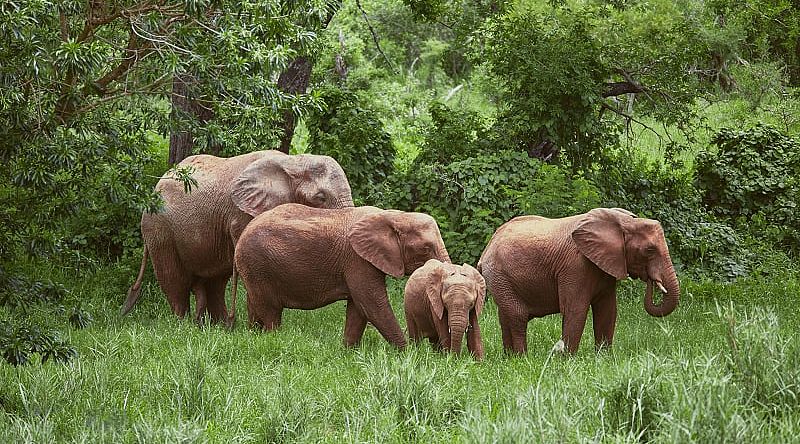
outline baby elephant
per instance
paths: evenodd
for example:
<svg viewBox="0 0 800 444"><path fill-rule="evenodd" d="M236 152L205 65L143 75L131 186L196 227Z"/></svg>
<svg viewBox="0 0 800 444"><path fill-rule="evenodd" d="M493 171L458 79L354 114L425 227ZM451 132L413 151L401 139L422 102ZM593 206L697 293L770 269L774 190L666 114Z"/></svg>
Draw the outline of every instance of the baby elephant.
<svg viewBox="0 0 800 444"><path fill-rule="evenodd" d="M410 338L416 342L426 336L432 344L436 344L443 349L460 353L463 336L466 329L468 350L478 359L482 359L484 354L478 321L485 299L486 286L484 279L476 269L467 264L460 266L431 259L413 273L406 284L404 302L407 326Z"/></svg>

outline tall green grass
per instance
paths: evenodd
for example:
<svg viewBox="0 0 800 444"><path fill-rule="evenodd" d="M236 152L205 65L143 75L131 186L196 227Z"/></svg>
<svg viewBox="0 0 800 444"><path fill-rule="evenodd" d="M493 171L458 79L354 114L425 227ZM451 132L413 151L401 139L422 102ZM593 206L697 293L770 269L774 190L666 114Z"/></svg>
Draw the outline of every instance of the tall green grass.
<svg viewBox="0 0 800 444"><path fill-rule="evenodd" d="M676 312L662 320L649 317L642 308L643 283L626 280L620 284L617 332L612 351L595 354L590 320L577 356L566 357L550 351L560 336L560 316L533 320L528 327L529 353L523 357L503 354L496 307L490 301L481 319L487 358L482 362L435 352L426 341L397 352L369 327L359 348L347 349L342 344L344 303L313 311L286 310L281 329L267 334L250 330L241 319L233 333L212 325L200 329L192 322L173 319L155 282L147 284L142 300L129 317L120 318L117 312L132 272L119 268L106 268L91 275L73 276L73 295L96 319L89 328L77 330L59 324L79 350L79 357L67 364L48 363L16 367L0 364L0 442L598 442L791 442L800 432L800 344L796 334L800 321L796 306L800 283L797 274L786 273L729 284L684 281L681 304ZM393 306L402 323L402 281L388 280Z"/></svg>

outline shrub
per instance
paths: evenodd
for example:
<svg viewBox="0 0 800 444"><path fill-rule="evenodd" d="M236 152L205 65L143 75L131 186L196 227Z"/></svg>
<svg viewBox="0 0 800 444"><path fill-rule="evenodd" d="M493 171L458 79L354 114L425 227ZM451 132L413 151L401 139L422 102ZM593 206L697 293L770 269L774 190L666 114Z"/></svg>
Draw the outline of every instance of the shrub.
<svg viewBox="0 0 800 444"><path fill-rule="evenodd" d="M26 324L14 327L9 323L0 323L0 353L9 364L17 366L30 362L31 355L38 354L43 362L53 359L60 362L65 362L78 355L76 349L62 339L57 331L46 331L34 325Z"/></svg>
<svg viewBox="0 0 800 444"><path fill-rule="evenodd" d="M486 135L486 127L478 113L468 110L455 110L438 101L434 101L428 106L432 122L427 127L424 135L425 141L421 151L414 162L417 166L430 164L435 162L446 164L456 160L477 155L487 147Z"/></svg>
<svg viewBox="0 0 800 444"><path fill-rule="evenodd" d="M311 113L306 121L310 135L310 152L328 155L336 159L341 165L346 173L352 189L354 199L358 205L369 201L371 194L388 176L392 172L395 152L389 134L385 131L377 113L371 109L363 107L357 95L346 90L329 87L321 89L321 95L326 105L323 110Z"/></svg>
<svg viewBox="0 0 800 444"><path fill-rule="evenodd" d="M711 140L716 149L701 152L697 155L695 180L702 193L702 201L709 211L743 229L752 228L750 232L759 237L765 237L796 251L800 246L800 219L797 215L800 198L800 143L768 125L759 124L748 130L741 131L722 129Z"/></svg>
<svg viewBox="0 0 800 444"><path fill-rule="evenodd" d="M381 199L384 205L408 210L429 213L437 219L450 255L454 262L467 262L475 264L491 236L499 226L513 217L528 213L533 213L549 217L560 217L588 210L599 204L599 193L589 180L571 178L564 168L544 164L520 151L499 151L494 153L483 154L446 164L421 165L405 174L394 176L387 184Z"/></svg>

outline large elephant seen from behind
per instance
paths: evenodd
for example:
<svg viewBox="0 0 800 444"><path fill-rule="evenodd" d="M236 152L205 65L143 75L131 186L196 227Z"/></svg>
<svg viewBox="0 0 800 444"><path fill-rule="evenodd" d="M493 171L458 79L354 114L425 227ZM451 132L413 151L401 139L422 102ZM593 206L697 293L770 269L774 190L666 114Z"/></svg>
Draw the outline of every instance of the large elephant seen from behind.
<svg viewBox="0 0 800 444"><path fill-rule="evenodd" d="M426 214L366 207L335 209L320 209L294 204L285 204L258 216L247 226L236 245L235 264L246 287L249 322L266 330L271 330L280 326L284 308L311 310L341 300L347 300L344 339L345 345L354 346L360 341L368 321L372 323L387 341L400 348L406 345L405 336L389 303L385 283L386 275L397 277L411 274L431 258L450 263L436 220Z"/></svg>
<svg viewBox="0 0 800 444"><path fill-rule="evenodd" d="M584 214L558 219L530 216L517 217L504 224L496 231L482 255L478 266L497 305L504 349L520 353L527 351L526 328L530 319L560 312L562 316L562 338L568 352L574 353L578 348L590 306L592 311L596 348L611 347L617 315L616 282L628 276L646 281L644 304L646 312L657 317L668 315L678 306L680 292L679 284L670 256L662 227L658 221L637 217L626 210L599 208ZM654 304L653 297L654 286L664 294L661 304Z"/></svg>
<svg viewBox="0 0 800 444"><path fill-rule="evenodd" d="M140 272L121 310L123 315L130 311L139 298L144 270L150 256L158 283L166 295L173 312L181 318L188 313L190 292L194 292L196 299L196 320L200 320L207 312L213 322L230 321L225 304L225 289L232 272L234 246L245 227L254 217L283 203L294 202L315 207L331 208L352 207L353 203L349 183L340 165L332 157L316 155L290 155L277 151L267 150L226 158L204 155L189 156L178 166L190 168L197 184L187 193L182 183L169 175L160 179L155 188L165 202L160 212L142 214L141 229L145 246Z"/></svg>

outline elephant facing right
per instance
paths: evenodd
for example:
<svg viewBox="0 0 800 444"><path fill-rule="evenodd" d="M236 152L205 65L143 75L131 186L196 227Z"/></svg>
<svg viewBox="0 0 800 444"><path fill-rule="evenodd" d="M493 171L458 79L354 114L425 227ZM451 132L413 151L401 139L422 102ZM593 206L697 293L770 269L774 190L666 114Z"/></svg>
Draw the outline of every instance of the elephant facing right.
<svg viewBox="0 0 800 444"><path fill-rule="evenodd" d="M483 253L477 267L484 277L498 307L504 349L523 354L527 349L526 329L529 319L562 312L562 338L569 353L577 351L590 307L592 312L596 348L611 347L617 315L616 282L628 276L647 282L644 302L645 310L654 317L669 315L678 306L680 290L661 225L658 221L637 217L627 210L599 208L584 214L557 219L534 216L518 216L498 228ZM661 304L654 304L652 287L657 287L664 295Z"/></svg>

